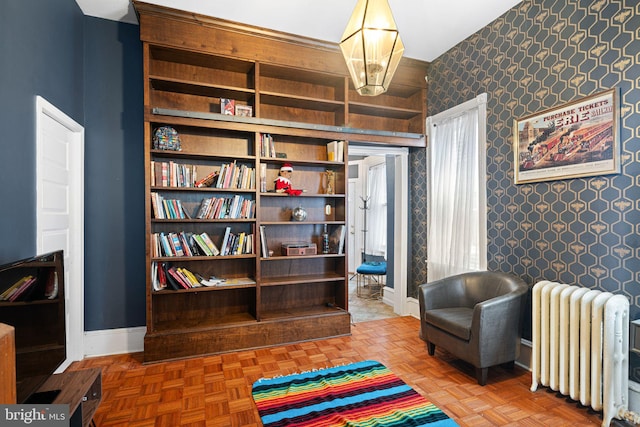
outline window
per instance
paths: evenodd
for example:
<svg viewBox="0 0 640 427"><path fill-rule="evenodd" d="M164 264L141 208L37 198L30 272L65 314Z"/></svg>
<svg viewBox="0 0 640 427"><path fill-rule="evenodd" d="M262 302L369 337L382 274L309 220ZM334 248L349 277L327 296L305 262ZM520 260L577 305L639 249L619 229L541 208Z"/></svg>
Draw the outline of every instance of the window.
<svg viewBox="0 0 640 427"><path fill-rule="evenodd" d="M428 196L427 279L431 281L467 271L486 269L487 228L486 223L486 93L474 99L427 119L428 136L427 166Z"/></svg>

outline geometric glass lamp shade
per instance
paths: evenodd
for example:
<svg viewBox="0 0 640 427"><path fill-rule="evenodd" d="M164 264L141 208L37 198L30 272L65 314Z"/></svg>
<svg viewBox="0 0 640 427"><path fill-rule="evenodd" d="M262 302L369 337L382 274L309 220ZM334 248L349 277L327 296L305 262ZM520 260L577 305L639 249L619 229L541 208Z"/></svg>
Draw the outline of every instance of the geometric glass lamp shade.
<svg viewBox="0 0 640 427"><path fill-rule="evenodd" d="M345 30L340 43L340 47L356 90L360 95L373 96L386 92L403 54L404 48L387 0L358 0L349 22Z"/></svg>

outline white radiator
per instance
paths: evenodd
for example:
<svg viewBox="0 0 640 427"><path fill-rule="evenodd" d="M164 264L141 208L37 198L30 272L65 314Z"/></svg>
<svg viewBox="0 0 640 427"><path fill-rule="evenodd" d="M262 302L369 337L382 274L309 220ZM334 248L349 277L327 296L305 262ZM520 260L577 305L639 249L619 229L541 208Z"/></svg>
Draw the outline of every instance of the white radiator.
<svg viewBox="0 0 640 427"><path fill-rule="evenodd" d="M629 301L624 296L543 280L534 286L532 292L532 380L531 391L536 391L539 384L545 386L583 404L603 413L603 427L608 427L613 417L619 418L628 408Z"/></svg>

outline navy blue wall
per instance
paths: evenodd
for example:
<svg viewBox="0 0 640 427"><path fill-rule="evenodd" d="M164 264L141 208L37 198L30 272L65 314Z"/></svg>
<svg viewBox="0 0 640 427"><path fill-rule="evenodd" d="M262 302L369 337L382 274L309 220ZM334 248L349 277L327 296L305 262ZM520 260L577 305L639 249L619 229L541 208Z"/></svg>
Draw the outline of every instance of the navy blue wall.
<svg viewBox="0 0 640 427"><path fill-rule="evenodd" d="M86 17L85 22L85 133L86 137L85 158L85 331L145 325L145 286L144 185L142 47L139 37L139 26Z"/></svg>
<svg viewBox="0 0 640 427"><path fill-rule="evenodd" d="M35 179L35 96L39 95L55 105L80 124L84 124L83 99L83 15L74 0L1 0L0 7L0 197L4 208L0 209L0 263L35 255L36 247L35 222L36 218Z"/></svg>
<svg viewBox="0 0 640 427"><path fill-rule="evenodd" d="M35 227L35 96L40 95L85 127L85 331L145 325L144 274L144 235L143 116L142 57L138 26L85 17L74 0L1 0L0 5L0 97L0 198L4 205L0 212L0 264L36 254Z"/></svg>

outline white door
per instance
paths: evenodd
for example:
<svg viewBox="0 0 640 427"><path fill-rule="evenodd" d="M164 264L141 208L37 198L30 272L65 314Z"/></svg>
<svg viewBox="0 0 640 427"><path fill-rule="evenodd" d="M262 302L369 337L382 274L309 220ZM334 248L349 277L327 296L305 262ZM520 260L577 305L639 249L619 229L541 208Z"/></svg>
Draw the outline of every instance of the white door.
<svg viewBox="0 0 640 427"><path fill-rule="evenodd" d="M84 311L84 242L83 200L84 186L84 128L40 96L36 98L37 149L36 148L37 246L38 254L60 250L64 250L67 359L58 371L64 370L72 361L83 359Z"/></svg>

